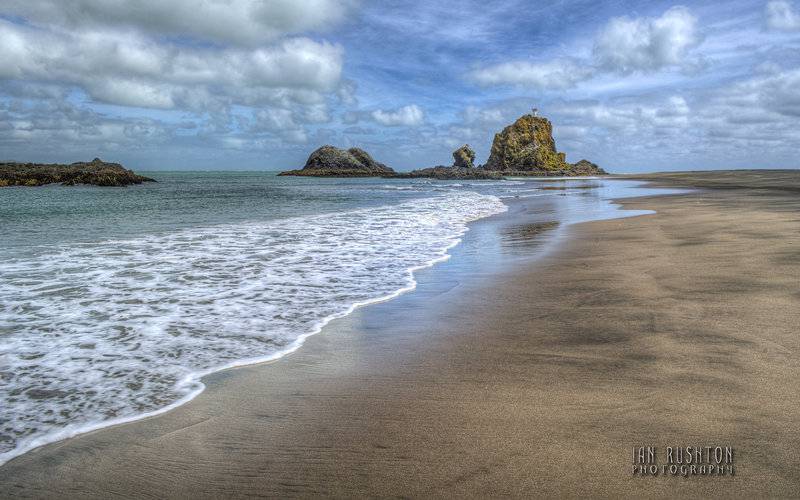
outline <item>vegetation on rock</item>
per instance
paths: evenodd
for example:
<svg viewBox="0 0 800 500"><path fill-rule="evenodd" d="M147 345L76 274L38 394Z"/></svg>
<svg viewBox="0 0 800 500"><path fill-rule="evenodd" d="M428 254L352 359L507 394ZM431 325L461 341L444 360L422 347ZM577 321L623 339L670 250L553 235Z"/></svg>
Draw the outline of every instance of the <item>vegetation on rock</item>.
<svg viewBox="0 0 800 500"><path fill-rule="evenodd" d="M1 163L0 164L0 187L17 186L38 186L55 183L66 185L86 184L100 186L123 186L145 182L154 182L156 180L136 174L117 163L108 163L96 158L90 162L78 162L70 164Z"/></svg>
<svg viewBox="0 0 800 500"><path fill-rule="evenodd" d="M564 153L557 152L552 133L552 125L548 119L527 114L517 119L515 123L506 127L499 133L495 135L489 158L484 168L495 171L552 171L565 170L569 167L566 162Z"/></svg>
<svg viewBox="0 0 800 500"><path fill-rule="evenodd" d="M279 175L354 177L375 176L405 178L425 177L439 179L498 179L509 176L576 176L603 175L607 173L593 163L583 160L573 165L566 162L565 154L557 151L552 132L552 124L547 118L526 114L495 135L488 161L485 165L475 168L475 152L467 143L453 152L454 163L452 167L438 166L420 169L410 172L396 173L388 167L375 161L363 150L356 148L345 150L326 145L311 153L303 169L283 172Z"/></svg>
<svg viewBox="0 0 800 500"><path fill-rule="evenodd" d="M476 156L474 151L467 143L453 152L453 156L454 160L453 167L460 168L474 168L474 161Z"/></svg>
<svg viewBox="0 0 800 500"><path fill-rule="evenodd" d="M606 175L607 173L601 168L597 165L585 159L583 159L578 162L572 165L571 170L574 175L586 176L589 175Z"/></svg>

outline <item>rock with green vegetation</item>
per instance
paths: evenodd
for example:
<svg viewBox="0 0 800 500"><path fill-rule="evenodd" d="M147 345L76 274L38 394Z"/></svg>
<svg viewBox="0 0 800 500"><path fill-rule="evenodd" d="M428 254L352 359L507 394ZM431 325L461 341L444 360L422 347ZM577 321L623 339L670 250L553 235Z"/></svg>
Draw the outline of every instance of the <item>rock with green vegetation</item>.
<svg viewBox="0 0 800 500"><path fill-rule="evenodd" d="M474 168L474 161L476 156L474 151L467 143L453 152L453 156L454 160L453 167L460 168Z"/></svg>
<svg viewBox="0 0 800 500"><path fill-rule="evenodd" d="M546 118L528 114L524 115L495 135L489 158L483 169L500 172L505 176L585 176L606 175L605 171L595 164L586 160L582 160L575 164L566 163L565 153L558 152L552 134L552 123Z"/></svg>
<svg viewBox="0 0 800 500"><path fill-rule="evenodd" d="M566 162L564 153L559 153L556 149L555 142L552 135L552 125L548 119L527 114L519 118L513 124L506 127L499 133L495 135L489 158L484 167L488 170L496 171L547 172L567 170L569 166Z"/></svg>
<svg viewBox="0 0 800 500"><path fill-rule="evenodd" d="M136 174L117 163L108 163L96 158L90 162L78 162L70 164L42 164L13 162L9 163L0 163L0 187L17 186L39 186L47 184L58 183L65 185L74 185L83 184L101 186L124 186L146 182L155 182L154 179Z"/></svg>
<svg viewBox="0 0 800 500"><path fill-rule="evenodd" d="M359 148L341 149L329 145L325 145L312 152L305 165L302 169L282 172L278 175L331 177L359 177L390 176L395 173L392 169L381 163L376 162L368 153Z"/></svg>

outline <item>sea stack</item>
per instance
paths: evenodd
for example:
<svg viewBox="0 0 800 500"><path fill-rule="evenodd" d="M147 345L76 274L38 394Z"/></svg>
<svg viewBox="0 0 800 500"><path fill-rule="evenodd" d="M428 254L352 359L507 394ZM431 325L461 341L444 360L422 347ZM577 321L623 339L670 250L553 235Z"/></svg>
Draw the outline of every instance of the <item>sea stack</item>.
<svg viewBox="0 0 800 500"><path fill-rule="evenodd" d="M465 144L453 152L453 156L454 160L453 167L460 168L474 168L474 161L476 156L474 150L468 145L470 144Z"/></svg>
<svg viewBox="0 0 800 500"><path fill-rule="evenodd" d="M488 162L483 166L487 170L501 172L506 175L557 176L602 175L606 172L593 163L583 160L579 168L566 162L565 154L557 151L552 132L552 124L547 118L526 114L519 118L512 124L506 127L499 133L495 134Z"/></svg>
<svg viewBox="0 0 800 500"><path fill-rule="evenodd" d="M565 170L567 166L564 153L559 153L556 149L555 142L552 135L552 123L546 118L529 114L524 115L495 135L488 160L485 165L486 169L496 171L552 171Z"/></svg>
<svg viewBox="0 0 800 500"><path fill-rule="evenodd" d="M329 145L325 145L312 152L305 165L302 169L282 172L278 175L294 176L343 177L366 177L391 176L396 172L382 163L377 162L365 151L358 148L342 149Z"/></svg>

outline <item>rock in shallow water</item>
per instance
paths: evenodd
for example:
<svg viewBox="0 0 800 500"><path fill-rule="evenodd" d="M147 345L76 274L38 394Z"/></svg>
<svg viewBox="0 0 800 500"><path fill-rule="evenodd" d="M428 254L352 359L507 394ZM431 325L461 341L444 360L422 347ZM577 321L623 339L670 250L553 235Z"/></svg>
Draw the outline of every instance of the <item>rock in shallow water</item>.
<svg viewBox="0 0 800 500"><path fill-rule="evenodd" d="M583 159L574 165L566 162L565 154L557 151L552 132L552 124L547 118L526 114L496 134L492 146L490 156L484 168L488 170L503 172L506 176L581 176L604 175L607 173L595 164Z"/></svg>
<svg viewBox="0 0 800 500"><path fill-rule="evenodd" d="M409 172L398 173L392 176L396 178L432 178L442 180L461 180L502 179L503 173L489 171L479 168L464 168L454 167L438 166L428 168L416 170Z"/></svg>
<svg viewBox="0 0 800 500"><path fill-rule="evenodd" d="M325 145L312 152L305 165L302 169L282 172L278 175L305 176L360 177L393 175L395 171L381 163L376 162L368 153L359 148L341 149L329 145Z"/></svg>
<svg viewBox="0 0 800 500"><path fill-rule="evenodd" d="M516 120L513 124L506 127L499 133L495 135L489 158L485 166L486 169L496 171L538 171L542 172L564 170L568 168L564 153L557 152L552 133L552 125L548 119L527 114Z"/></svg>
<svg viewBox="0 0 800 500"><path fill-rule="evenodd" d="M139 175L117 163L109 163L96 158L90 162L78 162L70 164L1 163L0 164L0 187L13 186L39 186L47 184L58 183L65 185L87 184L101 186L123 186L145 182L155 182L154 179Z"/></svg>
<svg viewBox="0 0 800 500"><path fill-rule="evenodd" d="M571 166L571 171L576 175L584 176L597 175L604 175L608 174L604 170L594 163L584 159L583 159Z"/></svg>

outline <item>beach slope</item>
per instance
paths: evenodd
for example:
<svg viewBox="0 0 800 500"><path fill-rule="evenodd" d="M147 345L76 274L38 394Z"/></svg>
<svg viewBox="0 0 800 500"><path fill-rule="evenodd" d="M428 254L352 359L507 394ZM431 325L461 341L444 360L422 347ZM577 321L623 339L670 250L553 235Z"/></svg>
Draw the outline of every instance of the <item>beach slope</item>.
<svg viewBox="0 0 800 500"><path fill-rule="evenodd" d="M386 303L367 307L331 324L296 353L273 363L219 373L207 379L208 389L194 401L165 415L97 432L30 452L0 467L2 496L107 498L111 497L336 496L484 497L489 496L608 497L714 495L725 497L795 496L800 489L800 390L800 338L796 329L800 323L800 172L716 172L651 176L658 183L702 188L688 194L625 201L626 208L657 210L657 214L576 225L557 250L512 271L486 276L470 271ZM631 450L638 446L732 446L735 451L735 477L634 477Z"/></svg>

